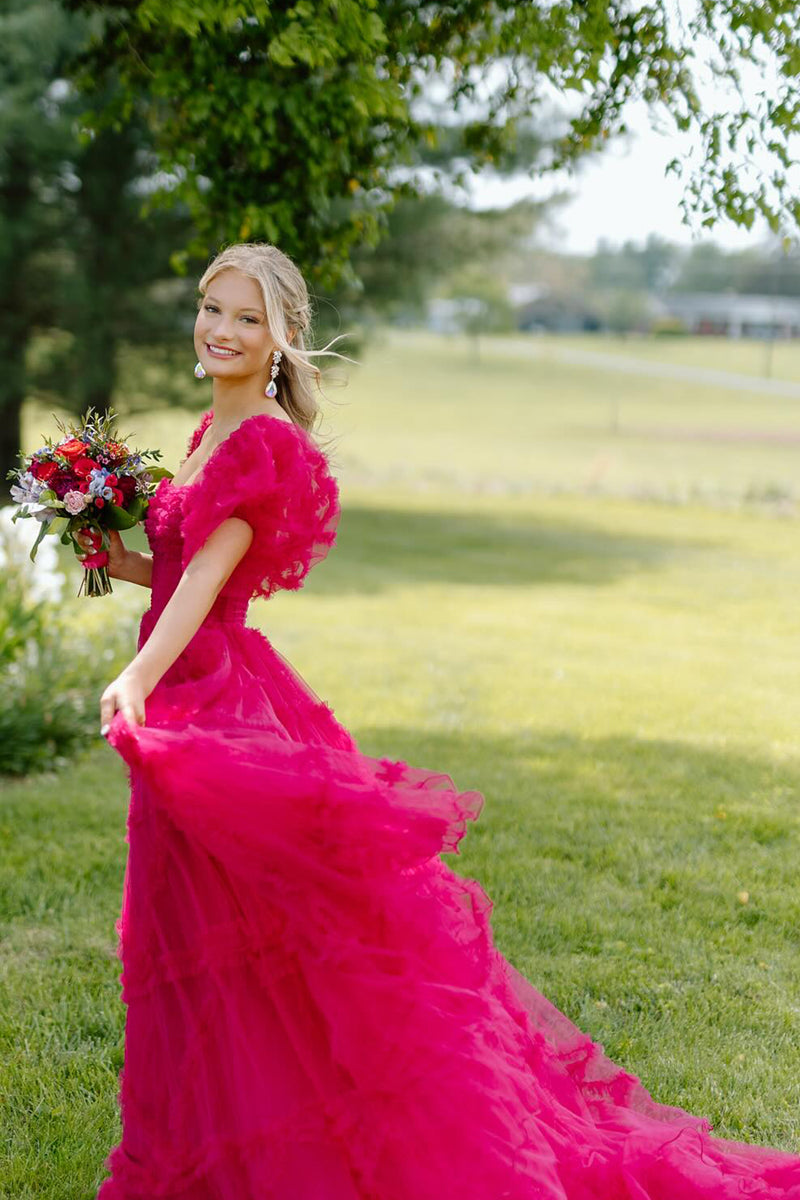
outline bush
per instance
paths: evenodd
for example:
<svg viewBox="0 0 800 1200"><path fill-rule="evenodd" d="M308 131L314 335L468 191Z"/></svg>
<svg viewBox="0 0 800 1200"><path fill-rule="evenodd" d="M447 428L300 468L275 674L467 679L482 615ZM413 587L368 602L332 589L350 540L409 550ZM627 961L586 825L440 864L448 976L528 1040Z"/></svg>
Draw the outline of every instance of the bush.
<svg viewBox="0 0 800 1200"><path fill-rule="evenodd" d="M11 523L12 505L0 509L0 700L0 774L17 775L62 766L76 750L99 738L99 694L132 656L136 640L130 610L118 602L81 599L65 606L60 602L66 577L57 570L58 555L51 538L40 545L35 563L30 563L29 548L37 531L30 520Z"/></svg>
<svg viewBox="0 0 800 1200"><path fill-rule="evenodd" d="M654 321L650 331L653 336L658 337L681 337L688 336L689 331L687 326L680 318L672 316L662 316Z"/></svg>

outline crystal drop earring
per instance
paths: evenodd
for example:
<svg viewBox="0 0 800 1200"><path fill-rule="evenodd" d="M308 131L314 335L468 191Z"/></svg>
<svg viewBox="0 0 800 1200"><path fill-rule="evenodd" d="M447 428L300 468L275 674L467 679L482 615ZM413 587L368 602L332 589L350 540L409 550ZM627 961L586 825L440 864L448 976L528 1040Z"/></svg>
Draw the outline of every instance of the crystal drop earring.
<svg viewBox="0 0 800 1200"><path fill-rule="evenodd" d="M282 352L276 348L273 353L273 362L271 368L271 377L270 381L265 389L265 396L268 398L274 398L277 394L276 378L279 372Z"/></svg>
<svg viewBox="0 0 800 1200"><path fill-rule="evenodd" d="M206 377L206 372L201 362L198 360L194 369L194 374L197 379L201 380Z"/></svg>

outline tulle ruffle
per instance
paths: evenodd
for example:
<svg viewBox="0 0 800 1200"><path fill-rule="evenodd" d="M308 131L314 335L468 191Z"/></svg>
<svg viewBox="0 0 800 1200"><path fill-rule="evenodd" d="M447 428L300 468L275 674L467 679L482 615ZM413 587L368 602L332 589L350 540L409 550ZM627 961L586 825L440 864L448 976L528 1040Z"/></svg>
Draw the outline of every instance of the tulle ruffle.
<svg viewBox="0 0 800 1200"><path fill-rule="evenodd" d="M185 567L213 530L225 519L234 515L248 522L254 530L253 542L228 581L232 590L267 598L279 589L300 589L310 569L327 555L335 540L340 514L338 487L324 455L305 430L282 419L261 413L248 418L212 453L197 477L176 491L182 506L182 545L181 567ZM214 412L208 411L190 440L190 451L196 447ZM167 491L171 485L165 481L162 487Z"/></svg>
<svg viewBox="0 0 800 1200"><path fill-rule="evenodd" d="M491 902L476 882L457 875L438 855L457 849L467 823L479 814L482 796L459 791L445 774L332 746L297 742L263 730L208 724L130 727L118 713L107 736L131 769L134 786L132 844L152 838L147 885L152 929L142 937L143 922L130 921L130 942L123 927L126 998L152 1032L175 1003L192 1026L180 1039L178 1079L139 1084L140 1094L182 1112L144 1164L114 1163L118 1180L132 1171L123 1196L296 1197L300 1200L441 1200L495 1200L692 1200L749 1196L800 1200L800 1159L713 1138L707 1120L661 1104L520 976L494 946L490 926ZM222 1117L213 1098L220 1071L231 1114ZM188 1098L181 1093L190 1069L205 1073ZM167 1031L161 1058L176 1062L174 1033ZM180 929L165 936L162 922L177 910ZM138 1099L127 1096L128 1116L139 1124Z"/></svg>
<svg viewBox="0 0 800 1200"><path fill-rule="evenodd" d="M221 519L240 514L254 526L254 541L205 620L146 701L146 726L129 726L118 712L107 735L129 771L128 857L118 935L126 1018L125 1062L118 1091L124 1136L105 1162L112 1174L100 1188L100 1200L647 1200L800 1200L800 1158L715 1138L706 1119L658 1102L518 973L492 943L490 901L477 882L457 875L440 855L455 852L484 801L479 791L460 791L445 773L363 753L327 705L261 633L243 625L249 595L298 585L333 540L338 511L336 487L322 456L300 429L262 414L247 421L207 461L198 487L158 487L145 524L154 551L152 604L141 620L139 647L148 639L187 562ZM212 416L209 410L189 441L190 454Z"/></svg>

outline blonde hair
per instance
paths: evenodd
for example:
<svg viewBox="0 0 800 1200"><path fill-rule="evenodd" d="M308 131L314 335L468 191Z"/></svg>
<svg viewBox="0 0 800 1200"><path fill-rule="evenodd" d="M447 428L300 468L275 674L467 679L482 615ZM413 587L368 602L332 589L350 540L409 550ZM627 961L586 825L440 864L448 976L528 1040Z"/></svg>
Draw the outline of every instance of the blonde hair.
<svg viewBox="0 0 800 1200"><path fill-rule="evenodd" d="M310 433L322 411L315 396L321 392L321 371L312 359L327 354L352 363L356 361L329 348L346 335L340 334L321 349L308 349L305 341L311 339L312 310L306 283L295 263L281 250L269 243L246 242L228 245L211 261L198 282L199 306L212 280L224 270L233 268L252 278L259 284L265 306L268 326L276 347L282 354L277 382L277 401L292 419ZM290 342L289 335L293 329L295 334Z"/></svg>

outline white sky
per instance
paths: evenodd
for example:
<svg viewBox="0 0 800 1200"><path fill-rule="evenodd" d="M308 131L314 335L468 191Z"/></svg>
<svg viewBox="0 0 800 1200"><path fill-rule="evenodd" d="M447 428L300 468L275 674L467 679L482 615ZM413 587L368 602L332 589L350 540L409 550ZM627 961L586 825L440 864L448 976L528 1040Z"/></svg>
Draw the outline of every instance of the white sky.
<svg viewBox="0 0 800 1200"><path fill-rule="evenodd" d="M470 176L466 191L453 190L453 198L477 208L507 206L526 196L540 201L558 192L570 192L572 199L554 208L549 222L538 229L537 242L567 253L592 253L602 238L615 247L629 240L642 244L652 232L681 245L710 240L726 249L742 249L776 241L763 218L758 218L750 231L721 216L712 228L701 228L698 216L690 215L691 224L684 224L680 202L702 152L696 128L682 134L663 108L655 112L642 100L630 103L623 114L629 133L610 140L604 150L579 163L573 171L502 179L489 170ZM504 64L495 62L487 71L475 70L479 98L448 117L446 66L441 77L427 77L419 106L424 110L432 105L436 117L455 121L481 113L481 105L504 81ZM706 113L730 111L730 104L740 105L742 97L732 98L730 84L713 71L720 49L707 39L695 45L690 68ZM738 62L744 100L763 112L764 97L778 98L781 81L772 58L762 66ZM758 147L747 165L726 151L726 162L734 162L747 192L778 168L778 160ZM565 113L582 108L585 98L574 93L560 94L550 84L541 84L542 113ZM687 22L697 8L698 0L668 0L677 44L687 39ZM788 175L795 194L800 195L800 136L792 139L793 163ZM687 158L682 178L664 171L670 160Z"/></svg>
<svg viewBox="0 0 800 1200"><path fill-rule="evenodd" d="M656 132L651 126L647 108L643 104L628 112L626 119L632 135L610 142L603 153L584 163L571 176L566 173L503 180L488 173L474 176L470 187L473 207L504 207L525 196L540 199L564 189L573 193L573 199L555 211L552 228L542 228L538 241L547 246L567 253L591 253L602 238L617 246L629 239L642 244L651 232L686 246L694 240L713 241L727 249L741 249L761 243L771 234L764 220L748 231L721 217L713 228L695 232L683 222L680 204L684 183L673 174L665 175L666 164L683 151L680 143L666 132Z"/></svg>

